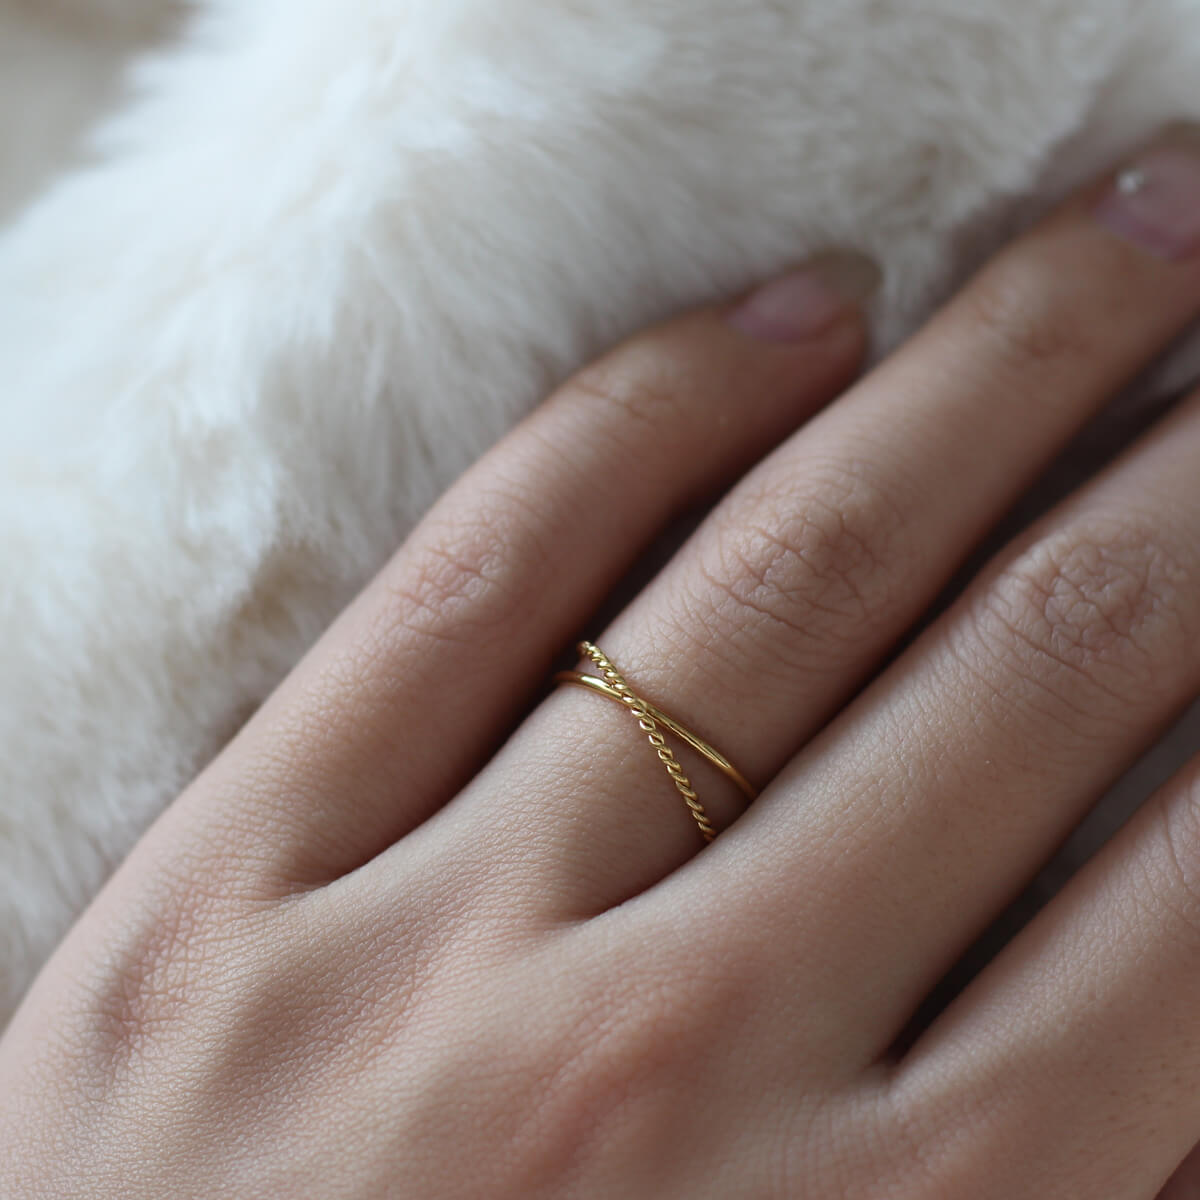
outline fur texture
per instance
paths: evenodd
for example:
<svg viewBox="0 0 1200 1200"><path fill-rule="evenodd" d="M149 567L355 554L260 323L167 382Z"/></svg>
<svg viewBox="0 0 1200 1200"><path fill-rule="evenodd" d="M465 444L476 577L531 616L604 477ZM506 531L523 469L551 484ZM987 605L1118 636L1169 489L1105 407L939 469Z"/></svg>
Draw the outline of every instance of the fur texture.
<svg viewBox="0 0 1200 1200"><path fill-rule="evenodd" d="M1012 227L1167 118L1200 114L1200 0L293 0L204 0L186 30L136 67L136 93L94 139L91 162L44 184L50 150L60 156L82 114L102 102L121 56L170 27L171 5L150 0L0 0L0 47L20 35L49 64L91 55L89 70L0 72L2 112L29 111L36 84L57 97L55 133L32 158L9 133L10 202L41 188L0 239L0 1023L65 928L152 819L269 691L447 483L565 373L614 338L668 312L738 289L826 246L856 246L880 260L888 279L877 317L881 347L903 335Z"/></svg>

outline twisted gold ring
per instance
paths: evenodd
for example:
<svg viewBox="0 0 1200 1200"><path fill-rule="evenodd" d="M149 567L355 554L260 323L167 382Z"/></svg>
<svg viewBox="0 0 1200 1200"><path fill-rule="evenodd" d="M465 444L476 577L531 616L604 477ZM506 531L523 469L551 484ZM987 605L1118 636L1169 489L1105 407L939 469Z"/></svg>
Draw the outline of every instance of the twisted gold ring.
<svg viewBox="0 0 1200 1200"><path fill-rule="evenodd" d="M717 832L684 771L667 742L662 730L668 730L722 772L752 802L757 796L757 790L724 755L672 717L634 692L609 658L594 644L584 641L578 648L579 654L593 663L601 673L603 678L578 672L562 672L555 676L556 683L578 686L626 706L636 719L685 802L706 842L713 842Z"/></svg>

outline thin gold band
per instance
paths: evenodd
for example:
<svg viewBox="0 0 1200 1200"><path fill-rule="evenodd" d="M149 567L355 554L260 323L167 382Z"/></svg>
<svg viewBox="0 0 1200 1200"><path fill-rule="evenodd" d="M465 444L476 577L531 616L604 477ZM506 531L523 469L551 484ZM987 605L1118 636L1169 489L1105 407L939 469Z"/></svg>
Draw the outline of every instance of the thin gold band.
<svg viewBox="0 0 1200 1200"><path fill-rule="evenodd" d="M757 790L723 754L668 714L635 693L611 661L593 644L584 641L579 647L580 655L589 660L602 672L603 678L576 672L562 672L555 676L555 682L581 687L617 702L631 711L691 812L706 842L714 840L716 831L677 759L667 745L660 728L672 733L718 769L752 802L757 796Z"/></svg>
<svg viewBox="0 0 1200 1200"><path fill-rule="evenodd" d="M662 710L645 700L646 710L657 724L673 733L730 779L751 802L757 798L757 790L746 778L724 755ZM602 679L577 672L563 672L556 676L556 682L578 685L624 704L623 695Z"/></svg>

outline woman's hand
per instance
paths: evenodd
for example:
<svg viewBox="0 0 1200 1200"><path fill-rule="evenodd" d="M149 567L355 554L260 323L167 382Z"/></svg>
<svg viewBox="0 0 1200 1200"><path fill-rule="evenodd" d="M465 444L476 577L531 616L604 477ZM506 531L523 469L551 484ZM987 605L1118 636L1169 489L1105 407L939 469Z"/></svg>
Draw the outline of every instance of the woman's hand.
<svg viewBox="0 0 1200 1200"><path fill-rule="evenodd" d="M563 687L526 713L561 652L672 515L747 467L847 385L863 346L861 271L832 258L728 310L701 313L647 334L581 374L463 479L233 744L152 829L44 971L0 1046L0 1193L6 1197L469 1198L1080 1198L1152 1200L1200 1134L1200 767L1175 779L902 1057L889 1052L926 995L1125 766L1200 689L1200 400L1192 402L998 558L955 605L879 675L880 668L981 538L1078 428L1200 312L1200 154L1179 134L1076 199L994 261L918 338L751 469L674 559L598 639L634 687L710 739L764 790L744 816L738 791L701 759L679 756L721 835L708 849L631 714L602 697Z"/></svg>

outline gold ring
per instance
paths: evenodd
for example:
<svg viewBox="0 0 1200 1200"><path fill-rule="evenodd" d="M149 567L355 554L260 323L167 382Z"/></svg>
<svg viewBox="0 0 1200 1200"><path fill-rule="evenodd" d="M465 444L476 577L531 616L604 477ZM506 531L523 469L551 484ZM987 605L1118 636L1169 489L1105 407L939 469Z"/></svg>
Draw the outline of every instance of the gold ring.
<svg viewBox="0 0 1200 1200"><path fill-rule="evenodd" d="M662 732L663 728L673 734L717 768L752 802L757 796L757 790L723 754L668 714L635 693L609 658L594 644L584 641L578 648L579 654L597 666L603 678L576 672L562 672L555 676L556 683L578 686L615 701L631 711L688 807L706 842L712 842L718 834Z"/></svg>

